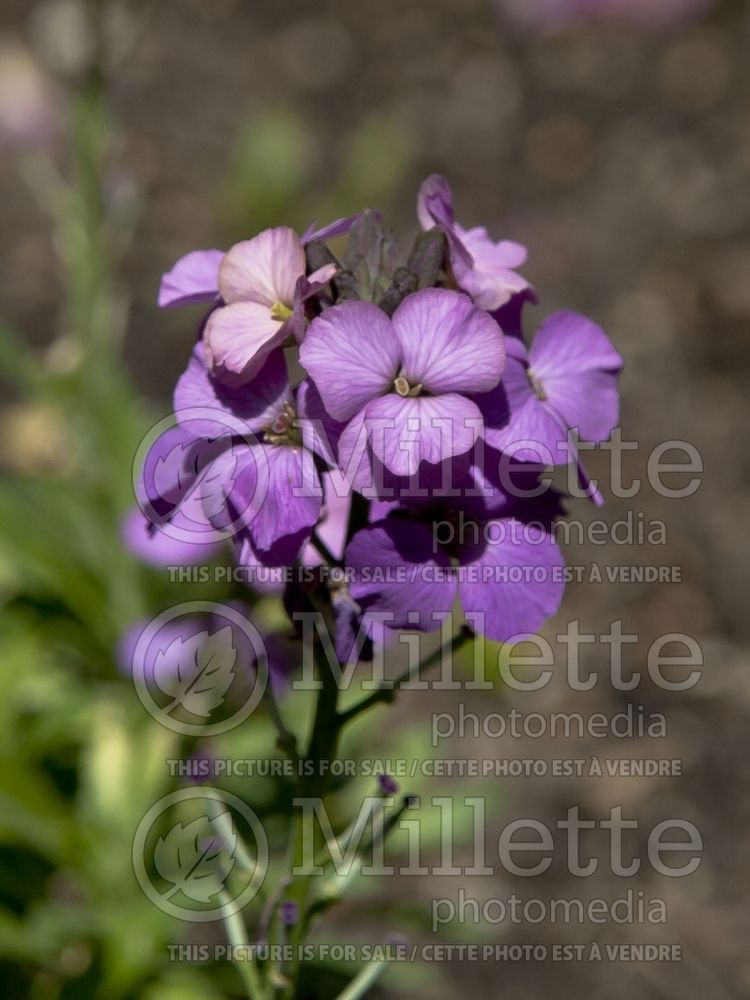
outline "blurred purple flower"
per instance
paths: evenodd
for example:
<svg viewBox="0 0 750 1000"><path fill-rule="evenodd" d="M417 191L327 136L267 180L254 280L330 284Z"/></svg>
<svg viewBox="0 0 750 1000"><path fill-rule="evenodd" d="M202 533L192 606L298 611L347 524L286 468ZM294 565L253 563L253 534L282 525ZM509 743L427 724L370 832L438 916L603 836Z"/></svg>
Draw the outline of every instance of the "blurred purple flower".
<svg viewBox="0 0 750 1000"><path fill-rule="evenodd" d="M236 663L240 669L255 669L259 653L248 635L229 614L218 613L186 613L164 623L155 631L152 619L142 619L130 626L122 633L116 649L116 662L119 669L125 676L131 676L134 671L149 685L176 677L180 668L184 667L187 653L216 638L219 632L227 630L226 646L237 653ZM292 641L281 635L273 633L260 633L263 646L259 654L267 656L270 682L276 694L283 694L298 659ZM237 602L227 602L226 607L247 616L247 609ZM152 633L145 648L139 648L139 641L147 632ZM142 657L141 662L135 663L135 655Z"/></svg>
<svg viewBox="0 0 750 1000"><path fill-rule="evenodd" d="M223 537L210 523L201 498L200 467L216 456L216 449L211 442L198 449L196 439L184 428L172 425L159 435L149 449L135 485L137 506L125 514L121 526L121 537L126 548L143 561L156 566L187 564L193 565L210 560L219 550Z"/></svg>
<svg viewBox="0 0 750 1000"><path fill-rule="evenodd" d="M287 928L291 928L299 922L300 912L298 904L292 900L285 900L281 903L280 912L283 925Z"/></svg>
<svg viewBox="0 0 750 1000"><path fill-rule="evenodd" d="M399 790L399 786L393 777L385 773L382 773L377 776L378 788L379 793L384 796L392 796L397 794Z"/></svg>
<svg viewBox="0 0 750 1000"><path fill-rule="evenodd" d="M196 534L195 540L190 540L189 535L195 528L195 522L188 519L183 511L177 510L172 523L176 531L171 532L157 526L137 507L133 507L126 514L121 523L121 538L126 548L135 556L148 564L161 567L175 565L194 565L206 562L213 558L221 548L222 536L213 530L208 521L204 518L205 531L214 535L214 540L199 541Z"/></svg>
<svg viewBox="0 0 750 1000"><path fill-rule="evenodd" d="M49 76L42 70L30 52L21 44L12 41L0 43L0 145L14 147L18 150L30 150L45 149L54 145L62 130L62 97Z"/></svg>

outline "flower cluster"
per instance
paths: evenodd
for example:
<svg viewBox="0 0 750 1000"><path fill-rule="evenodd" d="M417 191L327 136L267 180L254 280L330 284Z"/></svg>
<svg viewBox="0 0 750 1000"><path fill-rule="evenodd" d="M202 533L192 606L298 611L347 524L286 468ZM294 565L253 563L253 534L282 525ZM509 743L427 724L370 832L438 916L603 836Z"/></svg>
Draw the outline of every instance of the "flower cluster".
<svg viewBox="0 0 750 1000"><path fill-rule="evenodd" d="M451 188L436 174L422 184L416 209L421 231L401 263L393 234L369 211L299 236L287 227L272 228L225 251L197 251L182 258L162 280L159 305L209 304L188 364L174 391L175 424L147 452L138 487L141 514L129 522L129 542L148 558L167 560L171 539L182 557L192 529L202 553L228 537L249 581L265 567L282 568L287 609L323 605L333 612L337 653L343 660L359 648L352 637L377 619L391 628L436 629L459 601L472 628L499 642L535 630L558 609L564 586L564 561L551 533L552 522L562 514L561 496L544 478L546 467L573 463L592 501L602 502L580 463L574 440L603 441L618 420L617 380L623 361L595 322L569 311L549 315L527 347L520 330L523 307L537 296L520 272L527 249L509 240L494 241L485 228L465 229L454 220ZM335 257L327 241L347 235L344 253Z"/></svg>

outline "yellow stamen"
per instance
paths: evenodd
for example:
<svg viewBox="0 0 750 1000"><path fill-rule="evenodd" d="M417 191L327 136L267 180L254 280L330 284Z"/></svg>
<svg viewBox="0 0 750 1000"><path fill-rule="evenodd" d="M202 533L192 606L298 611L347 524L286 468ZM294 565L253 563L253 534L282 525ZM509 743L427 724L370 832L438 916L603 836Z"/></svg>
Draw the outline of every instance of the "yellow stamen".
<svg viewBox="0 0 750 1000"><path fill-rule="evenodd" d="M279 301L275 301L271 307L270 313L272 318L277 321L284 322L292 316L293 310L283 303Z"/></svg>
<svg viewBox="0 0 750 1000"><path fill-rule="evenodd" d="M394 388L397 394L403 397L415 397L420 395L422 388L421 382L413 386L412 387L404 376L398 376L394 381Z"/></svg>
<svg viewBox="0 0 750 1000"><path fill-rule="evenodd" d="M530 384L536 396L540 401L544 401L548 398L541 382L531 369L528 369L527 376Z"/></svg>

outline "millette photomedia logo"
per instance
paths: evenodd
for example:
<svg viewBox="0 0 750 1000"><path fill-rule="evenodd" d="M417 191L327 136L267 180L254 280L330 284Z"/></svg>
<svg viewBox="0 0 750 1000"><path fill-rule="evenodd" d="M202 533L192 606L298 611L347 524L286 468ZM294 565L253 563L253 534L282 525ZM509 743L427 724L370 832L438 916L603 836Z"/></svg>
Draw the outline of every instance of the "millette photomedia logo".
<svg viewBox="0 0 750 1000"><path fill-rule="evenodd" d="M165 611L144 626L134 645L131 660L132 676L138 697L151 716L163 726L180 735L205 737L227 732L248 718L259 705L265 693L269 678L269 660L264 639L243 611L233 605L202 601L181 604Z"/></svg>
<svg viewBox="0 0 750 1000"><path fill-rule="evenodd" d="M140 887L150 901L168 915L187 922L202 923L220 919L239 911L252 900L261 888L267 870L269 849L265 831L258 817L248 805L231 793L210 787L185 787L164 796L144 814L135 832L132 849L133 870Z"/></svg>

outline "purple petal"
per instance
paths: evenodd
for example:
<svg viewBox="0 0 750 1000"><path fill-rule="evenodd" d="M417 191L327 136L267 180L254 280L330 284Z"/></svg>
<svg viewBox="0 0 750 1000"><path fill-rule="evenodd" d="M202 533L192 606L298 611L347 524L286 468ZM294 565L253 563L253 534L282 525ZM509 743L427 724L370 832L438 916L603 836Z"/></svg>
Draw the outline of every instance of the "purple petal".
<svg viewBox="0 0 750 1000"><path fill-rule="evenodd" d="M372 661L372 640L370 636L367 622L363 621L364 613L360 605L353 600L347 588L337 588L331 594L331 602L334 624L334 646L337 658L341 664L346 665L363 660Z"/></svg>
<svg viewBox="0 0 750 1000"><path fill-rule="evenodd" d="M459 555L460 565L459 592L464 611L475 629L490 638L503 643L515 635L535 632L543 622L557 611L564 591L564 559L557 545L549 534L535 525L524 525L511 517L482 523L482 540L478 543L464 544Z"/></svg>
<svg viewBox="0 0 750 1000"><path fill-rule="evenodd" d="M321 457L330 465L335 465L339 439L345 425L333 419L324 406L319 392L314 382L305 378L296 389L296 410L305 448Z"/></svg>
<svg viewBox="0 0 750 1000"><path fill-rule="evenodd" d="M474 259L476 267L481 270L491 271L509 268L513 269L524 264L528 256L527 247L517 242L509 240L493 241L485 227L476 227L466 230L459 226L457 230L459 236Z"/></svg>
<svg viewBox="0 0 750 1000"><path fill-rule="evenodd" d="M497 385L505 364L505 348L503 334L496 322L484 312L474 306L465 295L445 289L424 289L407 297L394 313L393 324L403 349L403 374L412 385L420 383L431 393L460 392L484 393Z"/></svg>
<svg viewBox="0 0 750 1000"><path fill-rule="evenodd" d="M469 469L470 451L458 457L444 459L434 464L423 460L412 474L398 475L391 471L375 453L368 435L365 409L347 425L339 439L338 462L341 477L350 489L354 489L371 499L411 501L425 503L434 498L450 494ZM388 419L374 422L373 435L380 435L381 439L393 433L394 420ZM339 489L338 473L334 471L333 479ZM443 433L450 434L450 424ZM440 435L441 429L439 425L435 432ZM384 440L382 451L387 446Z"/></svg>
<svg viewBox="0 0 750 1000"><path fill-rule="evenodd" d="M121 526L121 535L124 545L131 553L144 562L154 566L195 565L209 561L220 550L222 538L203 517L203 537L184 512L178 510L171 524L164 529L154 525L139 508L134 507L124 517Z"/></svg>
<svg viewBox="0 0 750 1000"><path fill-rule="evenodd" d="M514 241L493 242L483 226L466 231L456 226L458 239L471 258L469 263L462 254L451 253L453 270L459 286L471 296L477 306L491 311L496 310L509 301L512 296L525 290L528 286L528 281L512 269L526 261L527 249Z"/></svg>
<svg viewBox="0 0 750 1000"><path fill-rule="evenodd" d="M341 473L341 482L337 477L337 471L333 470L334 487L340 495L352 489L369 496L377 494L377 489L373 484L372 455L366 421L366 410L362 409L344 428L338 440L338 468Z"/></svg>
<svg viewBox="0 0 750 1000"><path fill-rule="evenodd" d="M581 459L579 450L571 443L571 456L572 460L576 465L579 485L587 497L597 506L603 506L605 502L604 497L596 485L590 478Z"/></svg>
<svg viewBox="0 0 750 1000"><path fill-rule="evenodd" d="M337 489L330 473L324 473L322 477L324 489L324 504L321 510L321 518L315 532L325 544L333 556L338 559L343 556L351 505L351 491L345 492ZM311 544L306 545L302 557L303 564L311 566L320 565L322 558L317 548Z"/></svg>
<svg viewBox="0 0 750 1000"><path fill-rule="evenodd" d="M522 339L523 333L522 315L524 306L528 303L537 304L539 300L534 289L530 286L512 296L508 302L492 313L493 317L501 328L506 337L512 337Z"/></svg>
<svg viewBox="0 0 750 1000"><path fill-rule="evenodd" d="M500 429L486 427L484 435L486 440L492 448L507 453L517 460L524 462L564 465L569 462L569 449L566 429L558 417L532 396L524 406L514 412L510 423L506 428Z"/></svg>
<svg viewBox="0 0 750 1000"><path fill-rule="evenodd" d="M606 440L617 422L619 410L617 379L624 362L601 328L586 317L570 312L558 312L549 317L539 329L529 353L530 365L534 375L539 381L550 405L559 413L569 428L575 428L583 439L594 441Z"/></svg>
<svg viewBox="0 0 750 1000"><path fill-rule="evenodd" d="M336 263L331 263L322 266L308 276L303 275L298 284L299 291L303 301L315 294L328 283L335 275L338 269Z"/></svg>
<svg viewBox="0 0 750 1000"><path fill-rule="evenodd" d="M386 624L393 628L409 627L429 631L437 629L441 620L452 608L455 600L456 586L449 559L440 546L435 544L429 527L418 522L388 518L356 533L346 550L345 560L352 577L350 594L365 610L394 615L393 620L386 619Z"/></svg>
<svg viewBox="0 0 750 1000"><path fill-rule="evenodd" d="M301 241L295 232L287 227L278 227L263 231L254 238L236 244L230 248L222 262L219 274L219 287L223 300L228 303L247 301L260 304L269 308L278 302L292 308L296 283L306 268L306 260Z"/></svg>
<svg viewBox="0 0 750 1000"><path fill-rule="evenodd" d="M252 540L247 532L242 532L237 539L237 563L243 570L243 581L254 590L264 594L278 596L284 592L285 582L285 561L281 560L278 564L269 563L259 557L252 544ZM294 559L293 555L287 564L291 564Z"/></svg>
<svg viewBox="0 0 750 1000"><path fill-rule="evenodd" d="M234 523L239 517L261 559L264 553L273 550L282 539L292 539L293 558L297 554L306 535L319 518L322 499L322 490L312 454L302 448L281 445L246 448L228 486L228 500Z"/></svg>
<svg viewBox="0 0 750 1000"><path fill-rule="evenodd" d="M482 427L481 413L473 402L455 393L447 393L440 396L422 396L414 398L404 398L392 392L369 403L364 411L369 441L374 454L396 476L412 476L423 461L435 465L446 459L466 453L472 448Z"/></svg>
<svg viewBox="0 0 750 1000"><path fill-rule="evenodd" d="M437 225L449 230L454 226L452 190L449 183L444 176L437 174L431 174L422 184L419 191L417 201L417 216L420 226L426 231Z"/></svg>
<svg viewBox="0 0 750 1000"><path fill-rule="evenodd" d="M301 240L303 246L316 240L324 240L333 238L348 233L359 216L359 213L348 217L341 218L319 229L315 229L315 223L311 224L302 237Z"/></svg>
<svg viewBox="0 0 750 1000"><path fill-rule="evenodd" d="M334 277L338 269L336 265L332 263L323 266L315 271L310 276L300 275L295 288L292 324L294 336L298 344L302 342L307 326L305 311L305 302L319 292Z"/></svg>
<svg viewBox="0 0 750 1000"><path fill-rule="evenodd" d="M370 303L356 302L344 302L329 309L313 320L300 349L300 360L316 384L326 408L335 419L347 422L371 399L389 390L399 370L401 359L401 347L392 323L382 311Z"/></svg>
<svg viewBox="0 0 750 1000"><path fill-rule="evenodd" d="M189 253L177 261L171 270L162 276L158 297L158 306L163 307L181 306L201 302L208 302L218 297L218 278L220 265L225 253L220 250L202 250Z"/></svg>
<svg viewBox="0 0 750 1000"><path fill-rule="evenodd" d="M148 521L179 541L200 542L213 541L216 536L208 523L201 496L208 472L230 446L229 437L194 438L181 426L171 425L149 445L136 485L136 496L140 507Z"/></svg>
<svg viewBox="0 0 750 1000"><path fill-rule="evenodd" d="M522 521L538 521L549 527L557 517L564 513L560 503L561 493L540 480L545 465L518 461L491 448L478 446L472 454L472 465L463 479L459 481L460 495L451 499L451 506L477 518L514 517Z"/></svg>
<svg viewBox="0 0 750 1000"><path fill-rule="evenodd" d="M159 661L160 673L176 675L180 665L182 644L188 642L206 632L211 626L211 616L206 614L192 614L179 617L162 625L145 648L139 651L143 658L137 667L137 673L148 681L153 682L155 661ZM126 676L133 676L134 658L142 636L146 630L153 631L152 619L142 619L129 626L121 635L116 648L116 659L118 668Z"/></svg>
<svg viewBox="0 0 750 1000"><path fill-rule="evenodd" d="M283 351L271 352L256 379L239 387L231 387L213 378L208 372L205 360L205 344L199 341L195 346L186 370L180 377L175 388L173 404L177 420L194 437L215 438L222 435L244 436L270 426L282 411L285 403L291 401L291 393Z"/></svg>
<svg viewBox="0 0 750 1000"><path fill-rule="evenodd" d="M569 447L567 441L567 429L561 419L537 397L529 379L525 346L514 338L508 338L507 345L508 353L506 366L501 383L492 392L474 397L484 417L484 438L493 449L510 454L518 461L565 464L569 461Z"/></svg>
<svg viewBox="0 0 750 1000"><path fill-rule="evenodd" d="M257 375L269 354L284 341L291 331L287 323L274 319L266 306L253 302L247 301L234 303L216 310L209 316L204 333L204 342L206 346L206 359L210 363L214 376L229 384L240 385Z"/></svg>

